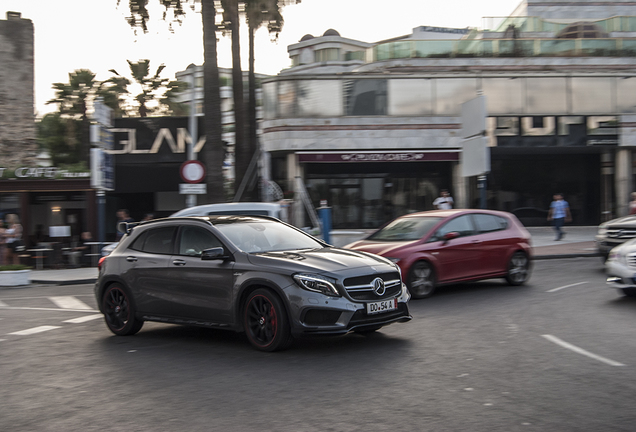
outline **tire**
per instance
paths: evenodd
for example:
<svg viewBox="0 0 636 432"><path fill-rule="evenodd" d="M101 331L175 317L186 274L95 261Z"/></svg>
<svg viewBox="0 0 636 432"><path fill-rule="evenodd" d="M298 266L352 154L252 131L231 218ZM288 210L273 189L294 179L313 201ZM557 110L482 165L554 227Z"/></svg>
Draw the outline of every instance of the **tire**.
<svg viewBox="0 0 636 432"><path fill-rule="evenodd" d="M622 288L621 290L623 295L629 297L636 297L636 288Z"/></svg>
<svg viewBox="0 0 636 432"><path fill-rule="evenodd" d="M530 260L528 256L525 252L517 251L512 256L508 265L508 271L505 278L509 285L516 286L524 284L530 278Z"/></svg>
<svg viewBox="0 0 636 432"><path fill-rule="evenodd" d="M407 282L407 286L413 298L420 299L429 297L434 293L436 286L435 272L431 264L425 261L419 261L414 263L410 270Z"/></svg>
<svg viewBox="0 0 636 432"><path fill-rule="evenodd" d="M280 299L272 291L265 289L257 289L247 298L243 312L243 319L244 329L248 339L255 348L262 351L271 352L281 350L287 348L292 340L290 332L290 327L286 311Z"/></svg>
<svg viewBox="0 0 636 432"><path fill-rule="evenodd" d="M138 320L135 316L136 309L128 290L119 284L113 284L107 288L102 298L102 306L105 317L106 324L110 331L116 335L123 336L134 335L143 327L143 320Z"/></svg>

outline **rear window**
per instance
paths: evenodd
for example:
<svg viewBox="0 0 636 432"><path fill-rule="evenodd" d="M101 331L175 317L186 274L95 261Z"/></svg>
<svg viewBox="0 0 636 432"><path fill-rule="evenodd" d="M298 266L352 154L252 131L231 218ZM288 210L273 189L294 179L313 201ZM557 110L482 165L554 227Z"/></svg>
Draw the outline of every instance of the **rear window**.
<svg viewBox="0 0 636 432"><path fill-rule="evenodd" d="M473 217L477 230L481 233L492 232L496 231L505 230L508 226L508 221L504 218L500 216L491 215L487 214L474 214Z"/></svg>
<svg viewBox="0 0 636 432"><path fill-rule="evenodd" d="M163 227L146 231L139 236L129 248L142 252L160 254L171 254L175 230L175 227Z"/></svg>

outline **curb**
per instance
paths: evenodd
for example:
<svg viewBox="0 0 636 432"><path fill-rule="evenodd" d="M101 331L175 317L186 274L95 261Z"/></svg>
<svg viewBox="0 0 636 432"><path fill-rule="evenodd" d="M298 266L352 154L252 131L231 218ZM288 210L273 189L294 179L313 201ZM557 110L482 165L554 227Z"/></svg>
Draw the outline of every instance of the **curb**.
<svg viewBox="0 0 636 432"><path fill-rule="evenodd" d="M572 253L568 254L564 254L542 255L537 255L532 257L533 260L540 260L555 259L568 258L591 257L601 257L601 253Z"/></svg>
<svg viewBox="0 0 636 432"><path fill-rule="evenodd" d="M31 284L35 284L60 285L72 285L89 284L93 284L96 282L96 278L92 278L90 279L66 280L31 280Z"/></svg>

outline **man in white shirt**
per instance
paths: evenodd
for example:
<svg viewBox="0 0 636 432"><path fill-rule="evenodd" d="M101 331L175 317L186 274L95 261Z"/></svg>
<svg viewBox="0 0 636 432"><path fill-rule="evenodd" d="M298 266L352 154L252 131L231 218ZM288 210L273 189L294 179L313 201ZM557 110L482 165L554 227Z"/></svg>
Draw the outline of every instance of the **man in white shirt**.
<svg viewBox="0 0 636 432"><path fill-rule="evenodd" d="M453 207L454 202L448 191L449 190L443 189L441 191L441 196L435 199L433 203L436 209L452 209Z"/></svg>

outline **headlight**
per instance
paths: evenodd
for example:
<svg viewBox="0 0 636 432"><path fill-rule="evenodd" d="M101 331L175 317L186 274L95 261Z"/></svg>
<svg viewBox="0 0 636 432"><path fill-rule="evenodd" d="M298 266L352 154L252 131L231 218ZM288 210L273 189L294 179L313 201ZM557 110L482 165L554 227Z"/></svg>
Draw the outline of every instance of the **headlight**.
<svg viewBox="0 0 636 432"><path fill-rule="evenodd" d="M328 296L340 296L340 294L336 288L334 280L319 275L301 274L297 274L292 277L301 288L311 291L321 293Z"/></svg>
<svg viewBox="0 0 636 432"><path fill-rule="evenodd" d="M605 236L607 232L607 228L603 227L599 227L598 231L598 235Z"/></svg>
<svg viewBox="0 0 636 432"><path fill-rule="evenodd" d="M627 265L626 255L620 252L620 250L611 250L607 260L615 261L622 264Z"/></svg>

